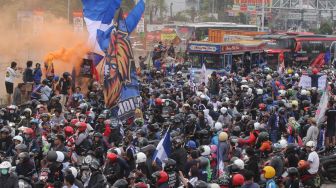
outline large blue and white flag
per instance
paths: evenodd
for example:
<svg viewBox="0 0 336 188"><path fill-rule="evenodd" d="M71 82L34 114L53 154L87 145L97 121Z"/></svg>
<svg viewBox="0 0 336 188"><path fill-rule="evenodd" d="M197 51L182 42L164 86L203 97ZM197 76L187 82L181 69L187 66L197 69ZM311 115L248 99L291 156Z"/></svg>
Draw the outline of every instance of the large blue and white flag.
<svg viewBox="0 0 336 188"><path fill-rule="evenodd" d="M96 66L100 61L94 61L97 60L101 60L109 47L110 41L111 32L115 29L113 20L116 12L120 7L122 0L82 0L83 5L84 19L86 23L87 29L89 33L89 38L88 40L89 46L92 50L92 51L98 58L93 59ZM127 28L127 32L130 33L133 31L140 20L143 13L145 9L145 4L143 0L140 0L134 8L130 12L125 20Z"/></svg>
<svg viewBox="0 0 336 188"><path fill-rule="evenodd" d="M90 48L94 50L94 52L103 55L103 50L99 45L97 39L97 35L98 31L100 31L104 32L108 30L112 27L113 27L113 20L116 10L120 7L121 3L122 0L82 0L83 6L84 19L86 23L87 29L89 33L89 42Z"/></svg>
<svg viewBox="0 0 336 188"><path fill-rule="evenodd" d="M164 136L160 141L157 146L156 150L153 156L153 161L155 161L160 164L163 164L163 161L167 159L171 152L171 146L170 133L169 128Z"/></svg>

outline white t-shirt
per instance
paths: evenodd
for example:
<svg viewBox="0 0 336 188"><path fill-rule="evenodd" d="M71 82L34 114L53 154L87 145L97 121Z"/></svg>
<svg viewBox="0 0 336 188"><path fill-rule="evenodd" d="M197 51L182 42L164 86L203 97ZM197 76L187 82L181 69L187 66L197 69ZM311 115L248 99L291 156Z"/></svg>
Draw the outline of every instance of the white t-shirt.
<svg viewBox="0 0 336 188"><path fill-rule="evenodd" d="M316 174L318 171L319 167L319 163L320 163L318 154L314 151L310 153L308 157L308 160L307 160L310 164L310 168L308 170L309 173L312 174Z"/></svg>
<svg viewBox="0 0 336 188"><path fill-rule="evenodd" d="M10 67L7 67L5 78L5 81L8 82L13 83L15 78L16 76L17 78L17 74L15 70Z"/></svg>
<svg viewBox="0 0 336 188"><path fill-rule="evenodd" d="M42 86L40 93L41 91L41 101L48 101L51 94L52 89L48 86L47 85L43 87Z"/></svg>

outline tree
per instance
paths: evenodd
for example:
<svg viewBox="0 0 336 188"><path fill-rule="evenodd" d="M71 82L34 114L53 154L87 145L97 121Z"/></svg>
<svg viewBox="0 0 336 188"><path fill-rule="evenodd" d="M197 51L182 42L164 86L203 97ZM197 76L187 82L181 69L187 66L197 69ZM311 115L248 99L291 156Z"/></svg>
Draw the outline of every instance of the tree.
<svg viewBox="0 0 336 188"><path fill-rule="evenodd" d="M322 22L319 29L319 33L321 34L325 34L329 35L333 33L333 31L331 23L327 22Z"/></svg>

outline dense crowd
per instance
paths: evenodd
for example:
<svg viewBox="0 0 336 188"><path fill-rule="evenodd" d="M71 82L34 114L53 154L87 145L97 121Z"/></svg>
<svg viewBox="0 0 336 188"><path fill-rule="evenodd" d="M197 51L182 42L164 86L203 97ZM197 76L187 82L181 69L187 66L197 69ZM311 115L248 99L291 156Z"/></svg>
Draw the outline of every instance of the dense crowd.
<svg viewBox="0 0 336 188"><path fill-rule="evenodd" d="M154 53L153 66L145 65L143 56L139 58L142 69L139 86L142 99L142 107L136 110L133 118L122 121L111 115L110 110L105 108L101 83L93 81L84 89L89 91L84 93L82 87L73 87L71 75L66 72L59 76L43 75L39 64L33 69L33 62L28 62L23 74L24 83L33 85L29 101L20 101L20 85L13 91L13 80L17 77L16 63L12 63L6 74L6 89L9 94L14 93L12 104L0 110L0 149L1 153L0 176L0 188L33 187L99 188L103 187L134 188L156 187L160 188L173 187L203 188L230 187L255 188L259 187L274 188L319 187L322 179L329 178L330 182L336 174L334 169L323 168L329 174L321 178L321 158L333 152L336 143L335 136L335 121L336 105L334 96L336 92L334 71L327 69L309 71L293 67L279 73L266 67L261 68L256 66L247 71L240 67L224 76L213 72L209 77L207 83L194 83L192 74L182 66L176 69L174 47L164 47L159 43ZM329 94L328 108L323 119L316 119L316 112L323 92L315 87L303 89L298 86L300 77L304 73L315 75L327 75L327 90ZM171 145L165 158L155 158L160 140L168 134ZM329 162L334 160L331 155ZM163 66L167 61L169 65Z"/></svg>

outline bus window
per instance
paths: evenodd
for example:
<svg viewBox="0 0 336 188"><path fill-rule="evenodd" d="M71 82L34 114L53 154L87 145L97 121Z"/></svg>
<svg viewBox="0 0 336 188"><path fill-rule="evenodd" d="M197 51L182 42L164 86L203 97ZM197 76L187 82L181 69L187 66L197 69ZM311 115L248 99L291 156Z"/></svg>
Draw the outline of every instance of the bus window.
<svg viewBox="0 0 336 188"><path fill-rule="evenodd" d="M221 57L220 59L220 55L208 54L210 55L205 55L204 58L204 62L206 62L206 68L213 69L219 69L223 68L223 63Z"/></svg>
<svg viewBox="0 0 336 188"><path fill-rule="evenodd" d="M200 56L196 54L190 54L189 57L191 60L193 69L194 68L201 68L202 63L201 60Z"/></svg>

